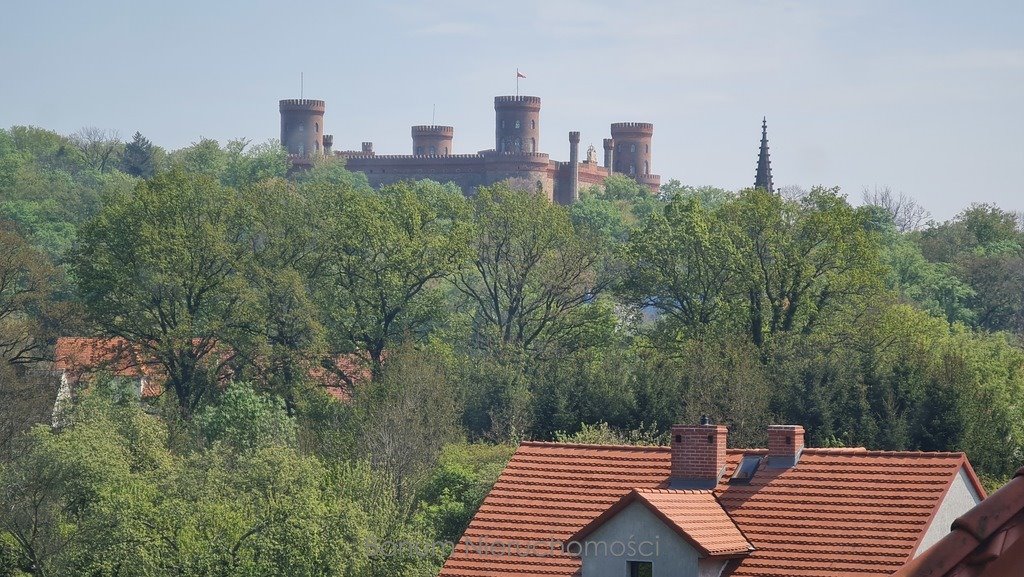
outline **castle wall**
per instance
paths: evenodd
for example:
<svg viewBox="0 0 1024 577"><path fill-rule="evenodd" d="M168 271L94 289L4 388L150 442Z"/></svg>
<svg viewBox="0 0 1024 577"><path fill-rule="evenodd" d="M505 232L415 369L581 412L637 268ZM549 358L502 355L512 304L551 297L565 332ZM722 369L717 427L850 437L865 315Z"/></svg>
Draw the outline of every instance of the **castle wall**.
<svg viewBox="0 0 1024 577"><path fill-rule="evenodd" d="M411 156L407 155L346 155L346 168L351 171L364 172L371 186L376 188L385 185L407 180L431 179L442 183L451 182L456 184L467 194L473 192L478 186L489 184L485 167L484 157L478 154L462 155Z"/></svg>

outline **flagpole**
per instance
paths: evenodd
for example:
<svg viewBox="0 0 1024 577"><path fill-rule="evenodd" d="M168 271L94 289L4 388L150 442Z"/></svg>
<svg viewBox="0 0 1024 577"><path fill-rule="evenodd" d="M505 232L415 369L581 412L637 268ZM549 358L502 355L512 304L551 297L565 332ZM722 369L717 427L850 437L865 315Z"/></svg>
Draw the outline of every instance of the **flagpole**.
<svg viewBox="0 0 1024 577"><path fill-rule="evenodd" d="M520 75L519 70L517 67L516 74L516 96L518 99L519 93L519 83Z"/></svg>

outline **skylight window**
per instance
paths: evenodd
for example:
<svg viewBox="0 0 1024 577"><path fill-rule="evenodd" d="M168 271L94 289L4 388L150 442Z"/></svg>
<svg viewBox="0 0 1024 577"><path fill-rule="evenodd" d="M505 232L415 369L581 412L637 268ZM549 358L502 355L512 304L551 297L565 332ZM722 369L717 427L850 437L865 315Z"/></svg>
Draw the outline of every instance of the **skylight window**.
<svg viewBox="0 0 1024 577"><path fill-rule="evenodd" d="M736 469L729 482L734 483L738 482L745 483L749 482L756 472L763 458L762 456L754 455L745 455Z"/></svg>

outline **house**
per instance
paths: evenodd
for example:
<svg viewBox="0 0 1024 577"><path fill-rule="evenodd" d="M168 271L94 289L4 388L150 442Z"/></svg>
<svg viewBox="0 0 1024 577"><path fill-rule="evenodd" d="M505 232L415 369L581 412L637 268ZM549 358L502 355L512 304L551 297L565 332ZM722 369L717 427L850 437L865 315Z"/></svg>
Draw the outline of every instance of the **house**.
<svg viewBox="0 0 1024 577"><path fill-rule="evenodd" d="M841 575L889 576L950 533L949 524L984 499L984 490L963 453L869 451L863 448L809 448L804 445L804 428L795 424L768 427L768 449L728 449L725 425L674 425L670 447L612 446L522 442L440 571L440 577L829 577Z"/></svg>
<svg viewBox="0 0 1024 577"><path fill-rule="evenodd" d="M1018 577L1024 574L1024 466L1016 472L1012 480L965 514L953 521L950 533L899 571L894 577Z"/></svg>
<svg viewBox="0 0 1024 577"><path fill-rule="evenodd" d="M60 422L60 416L73 397L73 392L94 376L102 373L128 380L141 399L150 399L158 397L163 393L166 376L161 366L137 344L130 343L123 338L75 337L59 337L56 342L54 369L60 376L60 383L54 407L54 426ZM308 376L334 398L345 402L351 398L351 388L354 383L368 381L371 373L356 355L339 355L335 360L336 371L331 371L319 366L310 367ZM230 378L231 372L225 367L219 377L225 380ZM230 350L216 353L222 355L234 355ZM343 379L338 373L346 375L349 379Z"/></svg>

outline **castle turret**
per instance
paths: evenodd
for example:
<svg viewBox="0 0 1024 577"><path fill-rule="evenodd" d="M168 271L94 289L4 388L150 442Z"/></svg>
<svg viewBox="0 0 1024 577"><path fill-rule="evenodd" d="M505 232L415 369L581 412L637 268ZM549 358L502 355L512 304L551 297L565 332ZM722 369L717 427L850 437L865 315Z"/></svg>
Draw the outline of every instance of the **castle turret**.
<svg viewBox="0 0 1024 577"><path fill-rule="evenodd" d="M532 96L496 96L494 102L496 118L496 152L503 153L539 152L540 114L541 98Z"/></svg>
<svg viewBox="0 0 1024 577"><path fill-rule="evenodd" d="M286 99L279 102L281 121L281 143L290 155L306 158L324 155L322 145L323 139L325 104L324 100L298 99Z"/></svg>
<svg viewBox="0 0 1024 577"><path fill-rule="evenodd" d="M578 183L579 175L578 150L580 139L580 134L577 130L569 133L570 152L569 183L569 194L572 202L579 201Z"/></svg>
<svg viewBox="0 0 1024 577"><path fill-rule="evenodd" d="M754 187L762 189L770 192L774 192L773 181L772 177L766 126L766 118L763 118L762 129L762 136L759 151Z"/></svg>
<svg viewBox="0 0 1024 577"><path fill-rule="evenodd" d="M324 154L328 156L332 154L333 142L333 135L324 134L323 139L323 146Z"/></svg>
<svg viewBox="0 0 1024 577"><path fill-rule="evenodd" d="M413 155L448 155L452 154L452 145L454 129L452 126L424 125L412 127L411 131L413 142Z"/></svg>
<svg viewBox="0 0 1024 577"><path fill-rule="evenodd" d="M605 168L607 168L610 174L614 172L613 161L614 142L612 138L603 139L604 156L603 163Z"/></svg>
<svg viewBox="0 0 1024 577"><path fill-rule="evenodd" d="M614 142L614 172L625 174L637 179L650 174L651 144L654 129L652 123L632 122L624 122L611 124L611 135Z"/></svg>

